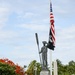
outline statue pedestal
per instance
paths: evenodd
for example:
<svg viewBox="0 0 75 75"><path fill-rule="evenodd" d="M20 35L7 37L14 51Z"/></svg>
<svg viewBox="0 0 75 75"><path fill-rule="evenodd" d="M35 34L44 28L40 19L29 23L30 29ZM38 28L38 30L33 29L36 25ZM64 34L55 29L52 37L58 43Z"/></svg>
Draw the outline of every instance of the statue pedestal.
<svg viewBox="0 0 75 75"><path fill-rule="evenodd" d="M49 71L46 71L44 70L40 72L40 75L49 75Z"/></svg>

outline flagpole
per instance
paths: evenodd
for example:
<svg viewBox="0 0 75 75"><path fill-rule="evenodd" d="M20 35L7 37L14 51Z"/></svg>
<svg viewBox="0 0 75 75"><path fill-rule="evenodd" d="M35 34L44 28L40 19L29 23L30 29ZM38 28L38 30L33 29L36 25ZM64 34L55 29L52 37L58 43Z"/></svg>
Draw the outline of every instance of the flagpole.
<svg viewBox="0 0 75 75"><path fill-rule="evenodd" d="M57 61L55 59L54 64L54 75L58 75L57 70Z"/></svg>
<svg viewBox="0 0 75 75"><path fill-rule="evenodd" d="M52 75L52 50L50 50L50 75Z"/></svg>
<svg viewBox="0 0 75 75"><path fill-rule="evenodd" d="M52 75L52 50L50 48L50 75ZM51 3L51 0L50 1ZM51 25L51 24L50 23L50 25Z"/></svg>

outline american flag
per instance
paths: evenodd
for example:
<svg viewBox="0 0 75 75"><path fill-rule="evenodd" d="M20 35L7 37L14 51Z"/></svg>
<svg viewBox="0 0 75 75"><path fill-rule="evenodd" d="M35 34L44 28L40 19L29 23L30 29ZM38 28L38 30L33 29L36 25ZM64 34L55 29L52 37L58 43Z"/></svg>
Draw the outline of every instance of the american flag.
<svg viewBox="0 0 75 75"><path fill-rule="evenodd" d="M55 33L54 22L54 18L52 10L52 3L50 3L50 27L49 38L48 45L47 45L49 49L54 50L55 44Z"/></svg>

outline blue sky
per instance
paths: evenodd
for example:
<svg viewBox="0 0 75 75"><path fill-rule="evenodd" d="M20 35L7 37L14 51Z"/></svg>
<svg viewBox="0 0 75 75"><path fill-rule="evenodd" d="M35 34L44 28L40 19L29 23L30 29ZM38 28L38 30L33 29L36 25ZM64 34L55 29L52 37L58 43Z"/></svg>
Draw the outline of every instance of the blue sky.
<svg viewBox="0 0 75 75"><path fill-rule="evenodd" d="M17 63L22 66L24 65L28 65L31 61L35 59L36 60L39 62L39 58L38 51L35 38L35 33L37 32L39 36L40 46L41 49L42 45L42 41L44 40L48 41L49 35L49 16L50 11L49 10L49 0L0 0L0 58L7 58L11 60L15 63ZM67 64L69 61L74 60L75 62L75 49L74 51L75 43L75 11L74 9L75 5L75 1L73 0L64 0L66 1L60 0L52 0L53 10L54 17L55 21L55 25L56 41L56 45L55 49L52 54L53 60L57 59L61 60L63 64ZM48 57L48 63L49 61L49 55ZM49 54L49 49L48 51L48 56Z"/></svg>

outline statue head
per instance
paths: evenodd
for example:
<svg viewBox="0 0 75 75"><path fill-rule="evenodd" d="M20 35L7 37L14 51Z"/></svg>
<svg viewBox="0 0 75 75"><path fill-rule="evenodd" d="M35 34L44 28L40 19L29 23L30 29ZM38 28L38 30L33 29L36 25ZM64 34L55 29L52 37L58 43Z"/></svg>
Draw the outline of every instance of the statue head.
<svg viewBox="0 0 75 75"><path fill-rule="evenodd" d="M44 46L45 45L48 43L45 41L42 42Z"/></svg>

